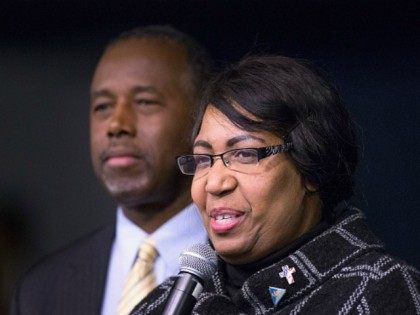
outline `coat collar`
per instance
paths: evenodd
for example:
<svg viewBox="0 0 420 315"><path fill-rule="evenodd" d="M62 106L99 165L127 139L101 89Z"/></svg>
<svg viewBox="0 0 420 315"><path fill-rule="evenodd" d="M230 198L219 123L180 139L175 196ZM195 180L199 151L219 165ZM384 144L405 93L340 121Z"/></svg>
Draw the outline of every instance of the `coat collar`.
<svg viewBox="0 0 420 315"><path fill-rule="evenodd" d="M70 255L66 269L67 271L60 274L62 279L58 282L63 283L60 289L62 298L57 303L56 308L69 310L69 315L73 309L77 314L81 310L86 311L86 314L99 314L102 306L102 301L107 273L109 258L113 240L115 236L115 224L110 224L93 233L90 237L85 238L78 247L78 253Z"/></svg>
<svg viewBox="0 0 420 315"><path fill-rule="evenodd" d="M357 208L350 208L338 218L337 223L282 260L253 274L244 284L236 296L231 297L234 304L243 306L245 312L255 313L255 314L268 312L282 308L293 301L313 292L342 266L373 249L380 250L384 249L381 243L368 228L363 214ZM224 289L224 276L220 271L214 275L209 291L217 294L226 296ZM279 289L279 292L286 291L276 306L270 292L270 287ZM287 267L295 283L289 284L285 275ZM201 304L211 300L213 294L208 293L200 303Z"/></svg>

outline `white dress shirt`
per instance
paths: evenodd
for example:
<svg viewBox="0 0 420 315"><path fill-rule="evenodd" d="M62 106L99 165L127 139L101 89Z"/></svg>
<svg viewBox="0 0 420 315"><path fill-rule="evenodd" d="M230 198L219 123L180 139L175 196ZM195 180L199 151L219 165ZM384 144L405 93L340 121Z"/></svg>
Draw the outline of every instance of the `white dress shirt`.
<svg viewBox="0 0 420 315"><path fill-rule="evenodd" d="M102 303L102 315L115 315L117 312L118 303L127 277L136 257L140 245L144 239L150 236L154 239L159 256L157 258L155 264L155 272L157 284L159 284L170 276L178 274L179 270L179 256L183 249L195 243L207 243L207 235L197 208L193 203L189 205L150 235L145 232L127 218L120 207L117 211L116 230L116 235L112 247L105 288L104 299Z"/></svg>

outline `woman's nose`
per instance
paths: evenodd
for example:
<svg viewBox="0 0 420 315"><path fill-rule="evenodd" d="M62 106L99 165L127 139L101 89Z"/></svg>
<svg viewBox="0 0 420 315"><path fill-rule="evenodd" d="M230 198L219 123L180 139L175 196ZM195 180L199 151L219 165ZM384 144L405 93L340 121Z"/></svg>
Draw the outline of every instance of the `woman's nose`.
<svg viewBox="0 0 420 315"><path fill-rule="evenodd" d="M237 181L234 175L230 169L225 166L221 158L218 158L214 160L212 167L209 168L208 173L206 179L206 192L211 194L218 195L222 195L227 193L235 189L237 185Z"/></svg>
<svg viewBox="0 0 420 315"><path fill-rule="evenodd" d="M130 104L121 100L119 103L117 103L110 120L108 130L108 137L120 137L124 135L133 137L136 133L136 115Z"/></svg>

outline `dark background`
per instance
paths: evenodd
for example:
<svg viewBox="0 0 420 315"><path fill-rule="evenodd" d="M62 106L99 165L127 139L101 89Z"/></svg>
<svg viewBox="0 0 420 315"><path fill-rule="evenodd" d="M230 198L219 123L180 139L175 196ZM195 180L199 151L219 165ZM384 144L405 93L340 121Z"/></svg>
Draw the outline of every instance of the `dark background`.
<svg viewBox="0 0 420 315"><path fill-rule="evenodd" d="M127 1L123 2L89 1L3 1L0 5L0 279L0 313L12 282L19 273L38 258L100 225L114 216L115 205L95 179L90 165L88 131L89 82L96 62L105 44L122 31L144 24L170 24L192 35L207 47L219 66L235 61L250 51L278 53L311 60L323 68L334 78L357 124L360 142L361 163L358 171L356 204L363 209L373 229L384 241L388 250L413 265L420 267L419 240L419 176L418 157L419 153L420 47L419 11L415 1L208 1Z"/></svg>

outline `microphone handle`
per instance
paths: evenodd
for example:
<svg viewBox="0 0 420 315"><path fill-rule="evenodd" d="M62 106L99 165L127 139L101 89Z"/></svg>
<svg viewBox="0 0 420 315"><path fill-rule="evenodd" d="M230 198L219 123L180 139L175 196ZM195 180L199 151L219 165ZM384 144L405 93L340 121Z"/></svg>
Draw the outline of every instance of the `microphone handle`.
<svg viewBox="0 0 420 315"><path fill-rule="evenodd" d="M188 273L179 273L174 285L171 290L169 297L162 315L190 315L193 308L197 300L198 295L202 292L203 288L202 284L199 282L198 278Z"/></svg>

